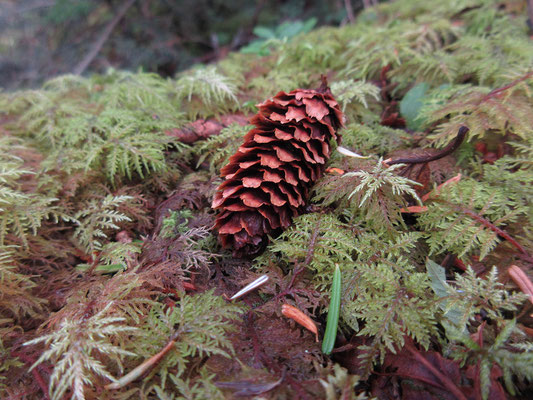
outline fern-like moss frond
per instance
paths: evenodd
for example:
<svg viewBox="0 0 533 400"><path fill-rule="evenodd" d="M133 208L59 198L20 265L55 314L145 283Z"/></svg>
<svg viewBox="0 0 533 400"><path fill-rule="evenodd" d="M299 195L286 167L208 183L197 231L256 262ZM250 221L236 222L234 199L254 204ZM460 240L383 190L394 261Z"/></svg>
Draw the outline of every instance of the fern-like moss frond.
<svg viewBox="0 0 533 400"><path fill-rule="evenodd" d="M356 272L358 279L355 285L348 293L344 293L344 298L348 300L343 303L342 314L350 317L343 319L347 322L357 323L352 328L358 330L358 334L372 337L372 344L360 347L364 354L362 365L366 377L370 372L373 364L378 356L382 363L387 350L395 353L404 343L404 335L407 334L427 349L429 345L431 336L434 332L436 322L435 315L436 309L434 298L430 291L430 286L427 274L416 272L415 268L408 263L406 259L400 258L385 260L377 263L363 264L357 263ZM357 320L365 322L361 330Z"/></svg>
<svg viewBox="0 0 533 400"><path fill-rule="evenodd" d="M482 398L485 400L489 399L492 384L491 379L491 371L497 364L501 370L506 388L513 396L517 395L517 391L514 382L517 377L519 381L531 380L533 377L533 347L531 343L512 343L511 334L516 330L516 320L507 320L502 324L502 328L495 338L493 344L486 348L474 341L468 333L449 325L445 325L448 338L456 344L452 348L451 356L463 364L477 364L479 371L479 376Z"/></svg>
<svg viewBox="0 0 533 400"><path fill-rule="evenodd" d="M461 257L478 251L481 260L500 242L496 230L490 227L502 227L516 220L526 212L526 208L518 202L511 199L502 188L487 185L470 179L464 179L458 183L445 186L436 197L432 198L427 202L428 210L420 215L418 222L420 226L428 235L428 242L432 253L439 253L446 251L454 253Z"/></svg>
<svg viewBox="0 0 533 400"><path fill-rule="evenodd" d="M368 100L372 100L373 104L380 100L380 90L376 85L364 81L344 80L342 81L336 81L331 84L331 90L339 103L347 119L351 121L357 121L362 119L364 115L368 113L365 109L369 107Z"/></svg>
<svg viewBox="0 0 533 400"><path fill-rule="evenodd" d="M502 95L485 87L477 87L466 92L458 91L456 96L449 99L449 103L429 113L430 108L425 110L427 118L421 117L428 124L441 122L430 137L436 145L446 144L455 137L460 126L467 125L470 129L468 140L482 138L490 134L497 134L503 136L509 133L514 134L524 139L533 134L533 114L531 110L532 99L521 90L521 86L517 85L509 89Z"/></svg>
<svg viewBox="0 0 533 400"><path fill-rule="evenodd" d="M314 280L319 288L324 289L328 287L336 264L345 265L353 261L357 247L353 237L354 233L347 224L341 223L334 214L325 214L313 213L300 216L293 221L293 226L281 234L269 247L269 251L273 253L280 253L282 258L287 262L297 263L310 269L314 272ZM258 264L263 262L262 258L268 259L268 253L258 260Z"/></svg>
<svg viewBox="0 0 533 400"><path fill-rule="evenodd" d="M6 244L6 237L10 234L21 241L24 246L27 246L27 236L30 234L36 235L43 221L49 218L57 220L61 218L67 221L70 217L61 212L57 205L58 199L38 192L31 192L23 187L23 182L29 177L36 174L32 171L24 168L22 160L16 157L9 157L9 150L0 144L0 149L7 152L0 158L9 158L5 160L0 159L0 245Z"/></svg>
<svg viewBox="0 0 533 400"><path fill-rule="evenodd" d="M446 285L447 292L445 311L452 310L458 315L455 320L456 328L462 331L474 321L475 315L481 313L482 311L497 322L504 323L504 311L515 311L520 304L528 297L521 293L517 293L513 294L505 290L503 286L498 280L498 269L495 267L488 273L484 279L480 279L469 266L464 275L456 275L456 279L455 286Z"/></svg>
<svg viewBox="0 0 533 400"><path fill-rule="evenodd" d="M418 183L396 174L395 171L403 165L384 166L381 158L374 166L356 171L348 172L341 176L328 179L317 191L316 200L322 201L326 206L340 200L341 206L350 208L354 215L360 215L363 222L376 231L393 231L398 226L403 226L403 220L400 209L408 204L404 196L410 196L420 202L419 198L412 186Z"/></svg>
<svg viewBox="0 0 533 400"><path fill-rule="evenodd" d="M40 318L39 314L44 310L45 301L36 297L32 294L32 290L35 288L36 284L29 276L19 273L17 266L13 257L16 249L13 247L2 246L0 249L0 319L8 319L14 321L19 321L28 316L34 318Z"/></svg>
<svg viewBox="0 0 533 400"><path fill-rule="evenodd" d="M78 223L78 226L75 231L73 237L87 253L92 255L97 251L101 250L103 246L102 240L107 238L110 231L117 230L120 228L119 223L131 221L129 217L118 210L121 204L134 199L132 196L115 196L109 195L100 200L96 199L89 200L85 207L79 211L73 216Z"/></svg>
<svg viewBox="0 0 533 400"><path fill-rule="evenodd" d="M142 353L148 357L156 353L168 342L169 338L176 338L176 343L174 348L145 379L145 393L148 394L152 391L165 392L169 385L168 378L174 384L174 388L179 390L185 379L184 373L191 359L195 357L204 357L217 354L228 358L233 351L233 347L226 334L233 329L229 321L235 318L243 310L240 306L225 302L221 297L213 295L213 291L208 291L195 296L183 295L174 307L167 307L157 304L152 308L147 318L145 327L147 335L143 337Z"/></svg>
<svg viewBox="0 0 533 400"><path fill-rule="evenodd" d="M73 400L84 400L86 387L94 385L94 377L99 376L114 381L115 380L102 361L102 357L115 362L122 370L122 359L127 356L132 357L135 353L128 351L113 343L113 336L126 334L133 335L140 333L138 328L124 325L124 318L106 316L108 310L113 303L109 303L107 307L96 314L82 321L66 319L62 321L58 330L42 336L25 343L25 345L32 345L43 343L48 349L43 352L32 368L45 361L51 361L55 364L50 380L50 396L52 400L59 400L63 398L66 392L70 390Z"/></svg>
<svg viewBox="0 0 533 400"><path fill-rule="evenodd" d="M179 98L188 101L184 105L188 109L188 113L193 119L198 116L206 117L223 111L227 111L234 107L238 106L239 102L236 96L237 92L237 87L232 81L222 74L214 67L207 67L205 68L199 68L187 73L182 74L176 82L176 90ZM201 103L197 104L198 100Z"/></svg>
<svg viewBox="0 0 533 400"><path fill-rule="evenodd" d="M218 175L221 167L228 163L227 162L230 156L235 153L238 148L242 143L242 139L247 132L251 130L254 126L250 125L242 126L236 123L234 123L222 129L218 135L210 136L206 141L198 141L193 148L193 152L199 156L197 163L198 166L207 159L209 161L210 171Z"/></svg>

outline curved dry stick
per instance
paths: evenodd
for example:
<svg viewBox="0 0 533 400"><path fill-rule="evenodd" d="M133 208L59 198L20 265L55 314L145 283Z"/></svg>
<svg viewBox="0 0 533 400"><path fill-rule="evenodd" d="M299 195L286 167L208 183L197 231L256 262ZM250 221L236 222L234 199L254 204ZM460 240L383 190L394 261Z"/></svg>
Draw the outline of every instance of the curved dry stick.
<svg viewBox="0 0 533 400"><path fill-rule="evenodd" d="M177 334L175 334L162 350L139 365L131 371L115 382L109 384L105 386L105 389L110 390L114 390L122 388L128 384L136 380L150 370L173 348L176 343L177 339Z"/></svg>
<svg viewBox="0 0 533 400"><path fill-rule="evenodd" d="M389 161L385 161L389 165L400 164L415 164L426 163L437 160L446 156L454 152L461 145L465 138L469 130L469 128L465 126L461 126L458 131L457 135L454 140L450 143L443 149L437 153L432 155L415 157L407 158L402 158Z"/></svg>

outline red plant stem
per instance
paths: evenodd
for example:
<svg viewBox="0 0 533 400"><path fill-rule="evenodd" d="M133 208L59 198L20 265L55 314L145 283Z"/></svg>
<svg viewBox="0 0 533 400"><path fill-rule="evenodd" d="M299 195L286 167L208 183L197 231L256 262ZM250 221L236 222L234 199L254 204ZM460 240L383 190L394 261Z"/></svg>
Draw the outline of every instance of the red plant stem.
<svg viewBox="0 0 533 400"><path fill-rule="evenodd" d="M453 207L457 210L471 217L506 240L514 246L523 254L528 255L527 251L512 237L506 232L478 214L466 208L446 202L448 204ZM441 201L443 200L437 199L434 201Z"/></svg>
<svg viewBox="0 0 533 400"><path fill-rule="evenodd" d="M533 76L533 71L530 71L521 77L511 82L510 83L499 88L494 89L481 99L478 103L478 105L501 93L518 84L528 79Z"/></svg>
<svg viewBox="0 0 533 400"><path fill-rule="evenodd" d="M35 367L31 372L33 376L39 387L43 393L43 400L49 400L48 393L49 389L47 384L39 373ZM11 355L20 359L27 365L31 366L35 362L29 356L23 353L17 352L12 352Z"/></svg>
<svg viewBox="0 0 533 400"><path fill-rule="evenodd" d="M44 396L44 399L47 400L49 399L48 394L48 386L44 380L36 369L33 369L31 372L38 385L42 391Z"/></svg>
<svg viewBox="0 0 533 400"><path fill-rule="evenodd" d="M426 367L435 377L439 379L442 383L457 399L462 400L468 400L461 390L457 387L453 381L446 376L442 374L424 357L411 345L406 345L407 350L412 354L415 359Z"/></svg>
<svg viewBox="0 0 533 400"><path fill-rule="evenodd" d="M481 400L483 399L482 394L480 378L480 366L479 362L475 365L474 380L474 390L475 400Z"/></svg>

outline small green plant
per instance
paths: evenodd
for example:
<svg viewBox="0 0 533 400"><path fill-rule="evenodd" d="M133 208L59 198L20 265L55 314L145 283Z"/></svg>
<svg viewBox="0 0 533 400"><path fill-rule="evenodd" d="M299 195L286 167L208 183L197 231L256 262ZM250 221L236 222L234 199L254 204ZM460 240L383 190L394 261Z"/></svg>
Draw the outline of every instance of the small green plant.
<svg viewBox="0 0 533 400"><path fill-rule="evenodd" d="M252 32L259 38L254 40L239 50L245 54L254 54L262 56L270 55L271 51L270 47L277 42L290 39L297 35L309 32L316 24L317 20L316 18L311 18L303 22L299 20L284 22L275 28L271 28L263 26L256 26Z"/></svg>
<svg viewBox="0 0 533 400"><path fill-rule="evenodd" d="M328 313L326 328L322 345L322 352L325 354L330 354L333 349L335 343L337 332L340 310L341 288L341 273L338 265L337 265L334 272L333 281L331 289L330 302Z"/></svg>
<svg viewBox="0 0 533 400"><path fill-rule="evenodd" d="M354 215L360 215L370 229L374 229L378 232L391 232L404 225L400 209L407 206L406 195L420 203L418 196L412 186L420 184L395 173L403 164L385 166L381 158L375 165L356 171L348 172L339 177L329 179L320 187L315 198L326 204L332 204L338 201L342 206L350 209Z"/></svg>
<svg viewBox="0 0 533 400"><path fill-rule="evenodd" d="M460 361L462 365L477 365L481 387L481 395L484 400L488 399L492 383L491 376L493 369L497 366L501 369L506 388L513 396L518 394L512 377L517 377L521 381L529 379L533 376L533 345L529 343L510 343L511 336L516 330L516 320L507 320L495 338L490 346L485 347L483 343L483 327L479 332L481 343L474 340L471 336L452 326L446 325L448 339L454 343L451 347L451 356L456 360Z"/></svg>

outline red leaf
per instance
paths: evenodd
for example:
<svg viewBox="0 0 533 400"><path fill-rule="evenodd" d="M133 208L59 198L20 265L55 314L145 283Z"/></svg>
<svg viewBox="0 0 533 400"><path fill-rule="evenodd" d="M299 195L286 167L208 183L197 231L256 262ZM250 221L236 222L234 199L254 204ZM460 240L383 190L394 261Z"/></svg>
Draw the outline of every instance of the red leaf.
<svg viewBox="0 0 533 400"><path fill-rule="evenodd" d="M462 381L462 372L457 361L446 359L438 352L421 351L417 350L410 339L406 339L406 343L402 351L396 354L389 353L386 357L383 366L383 370L388 372L389 374L413 381L415 386L421 386L421 393L430 393L437 397L428 397L449 400L455 400L459 399L463 400L470 399L473 391L468 387L458 386ZM419 397L402 397L402 399L415 398Z"/></svg>

